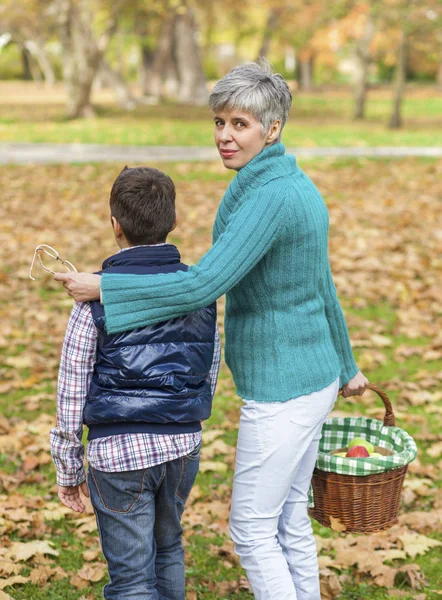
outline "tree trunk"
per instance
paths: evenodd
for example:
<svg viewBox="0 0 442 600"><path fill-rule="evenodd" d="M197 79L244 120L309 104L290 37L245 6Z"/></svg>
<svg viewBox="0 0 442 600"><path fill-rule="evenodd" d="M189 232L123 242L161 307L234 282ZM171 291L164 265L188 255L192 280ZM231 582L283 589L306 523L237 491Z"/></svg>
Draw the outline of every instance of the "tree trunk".
<svg viewBox="0 0 442 600"><path fill-rule="evenodd" d="M271 41L275 31L278 26L279 22L279 10L276 8L272 8L268 14L262 41L261 46L258 52L257 60L262 57L266 58L269 52Z"/></svg>
<svg viewBox="0 0 442 600"><path fill-rule="evenodd" d="M203 45L203 56L211 55L213 50L214 35L217 29L217 6L212 2L208 2L205 6L205 37Z"/></svg>
<svg viewBox="0 0 442 600"><path fill-rule="evenodd" d="M152 75L152 70L154 62L155 55L151 48L145 44L141 42L140 50L141 56L139 72L139 79L142 92L143 96L149 95L149 82Z"/></svg>
<svg viewBox="0 0 442 600"><path fill-rule="evenodd" d="M32 74L30 66L30 54L28 49L23 45L21 47L21 53L23 73L22 78L23 80L28 81L32 80Z"/></svg>
<svg viewBox="0 0 442 600"><path fill-rule="evenodd" d="M356 65L355 88L354 98L355 102L354 111L354 119L363 119L365 115L365 109L367 90L368 73L370 61L370 46L374 33L374 23L370 15L368 15L363 36L356 43L355 51Z"/></svg>
<svg viewBox="0 0 442 600"><path fill-rule="evenodd" d="M438 87L442 90L442 45L441 43L440 51L440 55L438 71L437 78L437 83Z"/></svg>
<svg viewBox="0 0 442 600"><path fill-rule="evenodd" d="M300 53L298 62L299 70L299 83L300 89L307 91L312 90L313 74L313 55L311 54Z"/></svg>
<svg viewBox="0 0 442 600"><path fill-rule="evenodd" d="M52 66L44 49L43 45L40 41L36 40L27 40L24 44L24 46L29 53L33 56L36 61L46 83L51 86L55 83L55 74Z"/></svg>
<svg viewBox="0 0 442 600"><path fill-rule="evenodd" d="M190 103L202 106L207 104L209 96L196 37L196 26L195 21L190 9L184 5L176 12L175 31L175 57L179 81L178 98L180 102L186 103Z"/></svg>
<svg viewBox="0 0 442 600"><path fill-rule="evenodd" d="M67 94L67 113L69 118L88 117L94 116L94 111L91 102L91 93L93 83L111 38L116 29L117 21L117 13L120 2L112 3L113 14L108 21L108 27L99 40L95 39L91 26L92 18L89 5L85 0L57 0L57 4L61 41L63 49L63 68Z"/></svg>
<svg viewBox="0 0 442 600"><path fill-rule="evenodd" d="M159 38L158 44L153 56L146 53L145 57L148 70L143 69L143 93L158 98L164 98L171 99L179 102L205 105L208 100L208 93L201 59L196 37L196 26L191 10L183 1L179 6L169 9L165 15Z"/></svg>
<svg viewBox="0 0 442 600"><path fill-rule="evenodd" d="M157 48L151 61L151 66L148 73L144 72L144 80L143 93L158 98L163 94L163 86L175 91L173 92L175 97L178 87L178 76L176 70L174 58L174 40L175 14L174 10L169 9L164 19L160 34Z"/></svg>
<svg viewBox="0 0 442 600"><path fill-rule="evenodd" d="M397 62L394 81L394 92L393 111L388 126L391 128L400 128L402 124L401 111L401 107L405 85L407 57L407 48L408 44L406 35L404 31L402 31L398 51Z"/></svg>
<svg viewBox="0 0 442 600"><path fill-rule="evenodd" d="M115 91L117 102L122 109L129 110L133 110L137 107L137 102L128 87L122 76L119 72L112 68L110 64L103 58L100 65L100 74L103 80Z"/></svg>

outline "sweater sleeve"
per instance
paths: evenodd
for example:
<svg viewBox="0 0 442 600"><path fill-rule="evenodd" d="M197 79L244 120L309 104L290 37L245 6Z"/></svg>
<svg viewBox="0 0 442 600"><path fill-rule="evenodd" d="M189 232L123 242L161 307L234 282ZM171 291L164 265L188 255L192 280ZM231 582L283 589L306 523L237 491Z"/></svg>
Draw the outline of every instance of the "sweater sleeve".
<svg viewBox="0 0 442 600"><path fill-rule="evenodd" d="M348 330L344 315L338 299L330 267L328 265L324 288L325 311L331 332L334 346L340 362L341 371L340 372L340 387L346 384L352 378L356 375L359 370L353 356Z"/></svg>
<svg viewBox="0 0 442 600"><path fill-rule="evenodd" d="M110 333L127 330L174 318L209 305L235 286L263 257L276 239L277 233L283 221L282 209L284 193L270 193L268 188L264 186L248 199L230 216L225 229L210 250L202 257L198 263L187 270L169 274L141 275L119 274L103 274L101 286L107 329Z"/></svg>

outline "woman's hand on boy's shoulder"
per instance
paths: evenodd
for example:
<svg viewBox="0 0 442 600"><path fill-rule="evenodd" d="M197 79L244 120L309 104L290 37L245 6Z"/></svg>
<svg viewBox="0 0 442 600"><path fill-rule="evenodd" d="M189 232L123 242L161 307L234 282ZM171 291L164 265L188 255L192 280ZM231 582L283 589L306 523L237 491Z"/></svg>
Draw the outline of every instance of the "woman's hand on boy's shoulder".
<svg viewBox="0 0 442 600"><path fill-rule="evenodd" d="M88 273L82 273L71 272L67 273L54 273L54 280L63 282L63 284L68 294L77 302L82 302L100 300L100 292L101 276Z"/></svg>

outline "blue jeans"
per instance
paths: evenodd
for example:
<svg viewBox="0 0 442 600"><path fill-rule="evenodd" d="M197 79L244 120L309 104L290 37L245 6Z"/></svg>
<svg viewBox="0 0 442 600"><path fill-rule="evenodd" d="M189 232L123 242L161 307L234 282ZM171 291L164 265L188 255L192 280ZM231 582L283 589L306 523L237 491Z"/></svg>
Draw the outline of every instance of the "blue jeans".
<svg viewBox="0 0 442 600"><path fill-rule="evenodd" d="M109 600L185 600L184 553L181 540L182 531L181 519L185 504L198 472L200 447L197 447L190 455L146 469L122 472L108 473L89 468L88 478L91 500L96 516L103 552L108 564L110 583L104 587L104 599Z"/></svg>

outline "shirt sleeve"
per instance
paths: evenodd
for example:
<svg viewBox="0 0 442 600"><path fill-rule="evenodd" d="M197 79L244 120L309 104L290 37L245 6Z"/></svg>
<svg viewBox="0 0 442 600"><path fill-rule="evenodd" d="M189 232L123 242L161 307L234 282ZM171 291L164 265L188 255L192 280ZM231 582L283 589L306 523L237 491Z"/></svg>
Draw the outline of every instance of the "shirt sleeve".
<svg viewBox="0 0 442 600"><path fill-rule="evenodd" d="M50 431L50 443L52 457L57 470L57 484L64 486L76 486L86 479L83 463L84 459L84 447L82 442L83 422L83 410L86 402L95 361L97 340L97 331L92 316L90 305L86 303L76 303L73 308L68 323L62 350L59 371L57 397L57 426Z"/></svg>
<svg viewBox="0 0 442 600"><path fill-rule="evenodd" d="M341 371L340 372L340 387L346 384L350 379L356 375L359 370L357 365L354 359L351 345L347 326L344 315L337 296L336 288L334 283L330 266L328 266L324 288L324 294L325 310L332 336L333 343L340 362Z"/></svg>
<svg viewBox="0 0 442 600"><path fill-rule="evenodd" d="M212 398L213 398L215 394L218 376L220 368L221 352L221 344L219 331L218 326L216 326L214 342L214 351L211 368L209 374L211 388Z"/></svg>
<svg viewBox="0 0 442 600"><path fill-rule="evenodd" d="M282 208L284 201L284 192L272 193L264 186L253 197L249 198L230 216L225 229L216 242L197 264L184 271L171 274L139 275L115 274L103 274L101 284L106 320L106 326L109 333L127 330L174 318L202 308L209 305L232 288L258 263L271 247L276 238L284 219Z"/></svg>

